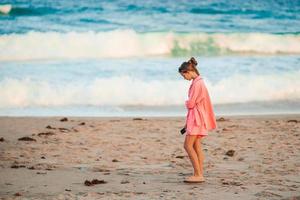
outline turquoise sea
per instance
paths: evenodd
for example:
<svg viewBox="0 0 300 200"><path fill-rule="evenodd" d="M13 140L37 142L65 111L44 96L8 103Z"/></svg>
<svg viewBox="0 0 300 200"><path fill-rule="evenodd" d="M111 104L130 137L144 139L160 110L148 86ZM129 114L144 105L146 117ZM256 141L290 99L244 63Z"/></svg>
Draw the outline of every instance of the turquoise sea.
<svg viewBox="0 0 300 200"><path fill-rule="evenodd" d="M224 1L205 0L201 1L163 1L153 0L149 1L119 0L110 1L32 0L1 0L0 5L12 7L9 13L0 13L0 116L172 116L184 116L186 112L184 102L187 98L187 91L190 83L182 78L177 71L181 63L193 56L198 60L198 68L208 88L217 115L278 114L300 113L300 1L266 0L259 1L255 0L245 1L240 0Z"/></svg>

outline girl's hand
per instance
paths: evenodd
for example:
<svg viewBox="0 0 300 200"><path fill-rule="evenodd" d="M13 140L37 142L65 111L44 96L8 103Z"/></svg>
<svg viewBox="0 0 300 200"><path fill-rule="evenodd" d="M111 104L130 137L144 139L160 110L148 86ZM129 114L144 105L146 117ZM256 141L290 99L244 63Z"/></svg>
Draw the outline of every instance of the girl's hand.
<svg viewBox="0 0 300 200"><path fill-rule="evenodd" d="M180 130L181 134L183 135L186 131L186 126Z"/></svg>
<svg viewBox="0 0 300 200"><path fill-rule="evenodd" d="M200 81L199 81L194 84L193 84L189 93L190 93L189 96L188 100L185 101L185 105L187 109L191 109L195 107L197 103L201 101L204 98L202 90L202 85Z"/></svg>

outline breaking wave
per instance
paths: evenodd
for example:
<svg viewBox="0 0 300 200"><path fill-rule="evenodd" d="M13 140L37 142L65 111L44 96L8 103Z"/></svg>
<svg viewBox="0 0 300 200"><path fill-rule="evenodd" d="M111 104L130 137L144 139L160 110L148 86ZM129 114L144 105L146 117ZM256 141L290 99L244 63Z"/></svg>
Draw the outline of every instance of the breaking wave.
<svg viewBox="0 0 300 200"><path fill-rule="evenodd" d="M189 33L163 32L157 32L139 33L132 30L115 30L106 32L70 32L66 33L52 32L31 32L24 34L9 34L0 36L0 61L34 60L47 59L108 58L142 57L157 56L171 56L176 57L193 55L195 56L206 55L251 54L300 54L300 34L281 34L259 33Z"/></svg>

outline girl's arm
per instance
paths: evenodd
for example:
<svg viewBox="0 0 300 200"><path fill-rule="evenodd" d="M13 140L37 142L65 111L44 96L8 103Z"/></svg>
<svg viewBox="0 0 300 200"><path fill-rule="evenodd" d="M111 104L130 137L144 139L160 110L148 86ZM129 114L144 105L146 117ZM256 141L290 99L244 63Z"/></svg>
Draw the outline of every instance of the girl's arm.
<svg viewBox="0 0 300 200"><path fill-rule="evenodd" d="M199 95L201 95L201 93L202 91L200 82L196 82L191 89L191 93L190 98L186 101L185 102L186 107L189 109L195 108L193 107L196 105L196 101Z"/></svg>

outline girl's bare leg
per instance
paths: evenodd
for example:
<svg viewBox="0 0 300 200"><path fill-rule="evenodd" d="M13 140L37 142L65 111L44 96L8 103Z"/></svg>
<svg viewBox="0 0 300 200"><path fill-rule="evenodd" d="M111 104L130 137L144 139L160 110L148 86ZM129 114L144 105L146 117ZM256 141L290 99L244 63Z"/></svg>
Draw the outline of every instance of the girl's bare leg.
<svg viewBox="0 0 300 200"><path fill-rule="evenodd" d="M204 163L203 165L204 161L204 154L202 150L201 139L202 139L201 137L197 137L196 142L195 140L194 147L193 145L195 151L197 155L200 171L200 176L203 176L204 172L203 169Z"/></svg>
<svg viewBox="0 0 300 200"><path fill-rule="evenodd" d="M194 176L202 176L199 164L199 159L195 150L193 146L197 140L197 136L186 135L184 145L184 147L186 151L187 152L194 169Z"/></svg>

